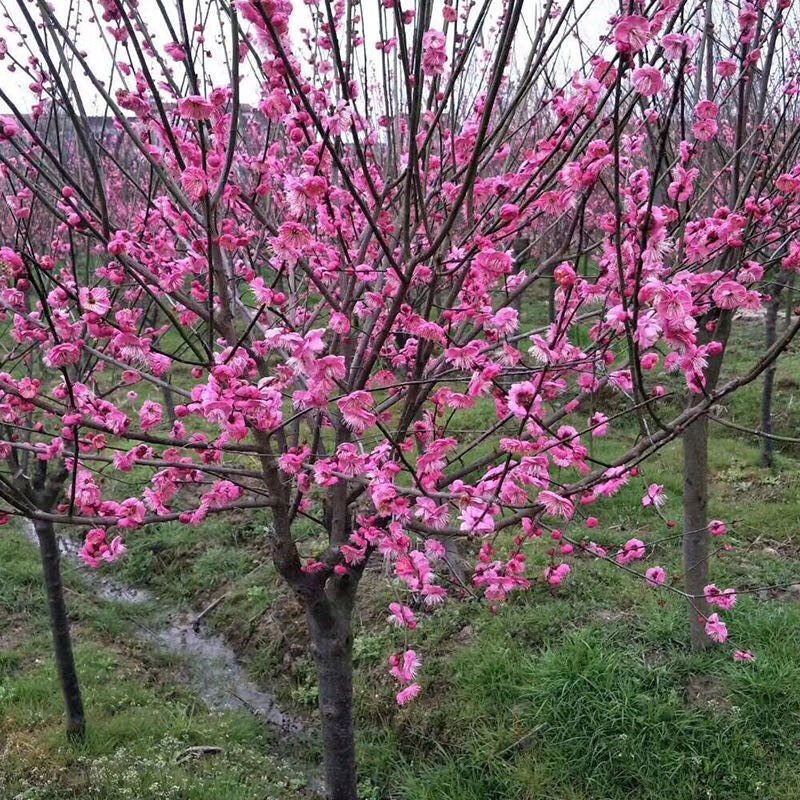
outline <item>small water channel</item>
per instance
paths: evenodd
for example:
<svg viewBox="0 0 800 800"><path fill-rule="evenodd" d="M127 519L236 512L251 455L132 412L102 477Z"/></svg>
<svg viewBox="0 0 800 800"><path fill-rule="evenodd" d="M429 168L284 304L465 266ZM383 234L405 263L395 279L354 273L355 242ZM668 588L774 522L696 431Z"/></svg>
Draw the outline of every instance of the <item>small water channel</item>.
<svg viewBox="0 0 800 800"><path fill-rule="evenodd" d="M261 719L283 736L299 736L305 728L300 720L279 707L274 697L257 686L247 677L233 650L222 637L209 631L202 622L198 624L190 615L175 611L154 627L137 626L138 637L166 652L179 656L185 665L187 680L210 709L219 711L246 710ZM98 598L134 606L158 601L148 591L129 586L86 568L81 570L88 584ZM78 545L68 538L59 535L59 545L62 555L74 563L78 561ZM36 544L37 540L32 524L25 522L25 535Z"/></svg>

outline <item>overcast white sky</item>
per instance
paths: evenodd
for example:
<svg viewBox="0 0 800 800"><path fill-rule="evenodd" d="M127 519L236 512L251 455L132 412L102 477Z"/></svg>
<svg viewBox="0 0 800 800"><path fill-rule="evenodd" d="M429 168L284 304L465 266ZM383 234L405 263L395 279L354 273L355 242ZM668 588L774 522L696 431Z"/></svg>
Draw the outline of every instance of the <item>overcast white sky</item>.
<svg viewBox="0 0 800 800"><path fill-rule="evenodd" d="M102 13L99 3L88 0L51 0L60 20L65 21L71 10L79 9L81 22L78 27L78 41L96 73L109 79L113 59L106 44L99 35L96 23L91 22L93 6ZM607 27L607 20L617 7L615 0L576 0L576 11L583 16L580 27L585 43L593 48ZM27 87L29 80L21 70L9 72L10 60L7 56L0 64L0 83L14 103L27 110L33 102ZM19 42L19 35L8 30L15 23L24 28L23 18L15 0L0 0L0 7L6 14L3 27L7 29L1 35L5 38L9 51L23 61L28 57ZM209 69L211 80L218 85L227 84L219 26L212 23L216 15L212 12L206 35L206 48L212 52L216 65ZM158 50L163 54L163 46L173 40L157 9L155 0L139 0L142 17L147 21ZM374 43L380 39L378 20L379 0L362 0L361 11L364 21L362 25L368 45L367 53L376 53ZM77 74L75 78L88 111L92 113L101 107L97 93L83 74ZM310 22L309 9L302 1L295 0L292 26L299 44L301 28ZM253 103L258 97L258 83L244 67L240 93L244 102ZM577 65L580 51L575 40L563 46L559 56L564 64ZM185 5L191 18L216 6L208 0L186 0ZM531 30L544 3L540 0L528 0L525 18ZM441 13L434 11L432 28L441 26ZM175 8L175 0L164 0L164 5L171 10ZM119 49L116 55L117 60L127 61L124 51ZM182 73L181 65L171 62L177 76ZM38 14L32 2L28 6L34 18ZM0 113L7 113L8 109L0 99ZM499 12L502 6L501 0L493 0ZM523 31L520 35L520 42L527 40ZM121 85L116 77L114 87ZM414 7L406 2L405 8Z"/></svg>

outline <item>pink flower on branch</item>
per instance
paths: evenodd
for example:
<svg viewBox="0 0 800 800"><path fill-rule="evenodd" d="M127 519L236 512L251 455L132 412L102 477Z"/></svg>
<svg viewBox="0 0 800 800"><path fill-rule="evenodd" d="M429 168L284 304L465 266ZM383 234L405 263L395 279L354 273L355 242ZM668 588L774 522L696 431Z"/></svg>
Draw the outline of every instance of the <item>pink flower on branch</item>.
<svg viewBox="0 0 800 800"><path fill-rule="evenodd" d="M727 640L728 636L727 626L721 621L717 613L712 613L707 619L705 623L705 632L707 636L717 643L722 644Z"/></svg>
<svg viewBox="0 0 800 800"><path fill-rule="evenodd" d="M623 566L627 566L630 562L644 558L646 551L646 545L640 539L632 538L626 542L616 556L617 563Z"/></svg>
<svg viewBox="0 0 800 800"><path fill-rule="evenodd" d="M662 567L658 566L649 568L645 573L648 586L656 588L664 584L666 577L665 571Z"/></svg>
<svg viewBox="0 0 800 800"><path fill-rule="evenodd" d="M65 343L55 345L45 352L43 359L44 364L48 367L55 369L68 366L77 363L80 359L82 351L82 343L65 342Z"/></svg>
<svg viewBox="0 0 800 800"><path fill-rule="evenodd" d="M378 417L370 410L374 404L373 396L367 391L356 391L346 397L339 399L337 405L345 423L355 434L360 435L369 427L375 425Z"/></svg>
<svg viewBox="0 0 800 800"><path fill-rule="evenodd" d="M164 51L169 55L172 60L180 62L186 59L186 52L182 45L174 42L171 42L164 45ZM183 117L187 115L182 113Z"/></svg>
<svg viewBox="0 0 800 800"><path fill-rule="evenodd" d="M208 178L205 172L199 167L190 166L185 169L181 175L180 182L189 199L196 203L208 194L209 190Z"/></svg>
<svg viewBox="0 0 800 800"><path fill-rule="evenodd" d="M730 588L721 591L715 584L709 584L704 587L704 594L707 602L711 605L717 606L723 610L729 610L734 607L737 601L737 597L735 591Z"/></svg>
<svg viewBox="0 0 800 800"><path fill-rule="evenodd" d="M442 73L447 62L446 41L444 34L439 31L433 30L428 30L423 35L423 57L422 66L424 71L430 75L437 75Z"/></svg>
<svg viewBox="0 0 800 800"><path fill-rule="evenodd" d="M416 678L417 672L422 663L415 650L408 650L399 655L394 655L390 657L390 661L391 667L390 672L392 676L402 683L410 683Z"/></svg>
<svg viewBox="0 0 800 800"><path fill-rule="evenodd" d="M141 430L146 432L155 428L161 423L163 415L163 410L160 404L154 401L147 400L142 405L139 412L140 426Z"/></svg>
<svg viewBox="0 0 800 800"><path fill-rule="evenodd" d="M650 97L661 92L663 85L663 78L661 72L654 67L646 66L638 69L633 73L633 85L637 92L646 97Z"/></svg>
<svg viewBox="0 0 800 800"><path fill-rule="evenodd" d="M93 528L87 534L83 546L79 552L80 558L90 567L97 568L102 561L110 563L115 561L125 555L126 549L118 535L109 544L107 540L107 530L100 528Z"/></svg>
<svg viewBox="0 0 800 800"><path fill-rule="evenodd" d="M641 501L643 507L652 507L657 509L662 507L666 502L666 496L663 485L655 484L651 484L648 488L647 492Z"/></svg>
<svg viewBox="0 0 800 800"><path fill-rule="evenodd" d="M556 587L560 586L560 585L570 572L572 568L567 564L560 564L556 566L547 567L544 572L544 577L551 586Z"/></svg>
<svg viewBox="0 0 800 800"><path fill-rule="evenodd" d="M649 22L645 17L637 15L631 15L623 18L615 27L613 37L617 52L625 54L638 52L644 48L650 37Z"/></svg>
<svg viewBox="0 0 800 800"><path fill-rule="evenodd" d="M719 520L711 520L708 524L708 531L712 537L719 537L724 535L727 531L727 525L723 522Z"/></svg>
<svg viewBox="0 0 800 800"><path fill-rule="evenodd" d="M389 622L400 627L406 627L410 629L416 628L416 624L415 617L411 609L399 603L394 602L389 605L390 614L388 618Z"/></svg>
<svg viewBox="0 0 800 800"><path fill-rule="evenodd" d="M213 104L205 98L197 95L190 95L179 100L177 106L179 114L185 119L197 121L206 120L210 118L214 108Z"/></svg>
<svg viewBox="0 0 800 800"><path fill-rule="evenodd" d="M574 514L574 505L572 501L550 490L546 490L539 493L537 498L537 502L542 505L545 510L549 515L561 517L565 519L571 519Z"/></svg>
<svg viewBox="0 0 800 800"><path fill-rule="evenodd" d="M420 692L420 686L414 682L397 693L396 698L397 704L402 706L416 698Z"/></svg>

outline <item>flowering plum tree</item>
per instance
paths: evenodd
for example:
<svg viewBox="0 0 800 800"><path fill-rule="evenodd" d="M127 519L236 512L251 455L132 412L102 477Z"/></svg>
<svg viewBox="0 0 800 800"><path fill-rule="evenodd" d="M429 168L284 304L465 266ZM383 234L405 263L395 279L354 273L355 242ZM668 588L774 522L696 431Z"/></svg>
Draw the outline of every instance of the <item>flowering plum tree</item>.
<svg viewBox="0 0 800 800"><path fill-rule="evenodd" d="M411 630L418 624L410 599L429 609L466 590L494 602L530 585L525 550L546 531L559 542L542 580L558 586L570 572L571 554L583 550L666 588L664 569L634 570L648 544L633 538L611 554L568 527L600 497L611 497L642 473L647 457L687 431L687 566L686 597L699 635L723 642L728 631L716 612L732 605L730 592L705 584L705 419L714 405L764 372L800 328L795 319L750 368L719 385L719 365L734 311L760 308L763 271L793 247L800 191L796 103L797 59L784 1L712 10L711 1L635 3L594 43L573 1L527 10L521 0L462 4L315 2L296 12L287 0L101 1L60 5L21 0L8 9L13 30L0 55L29 85L26 102L1 87L0 172L3 193L0 306L4 330L0 392L3 514L28 518L50 535L56 523L87 529L82 556L90 565L117 559L140 526L170 519L197 526L212 514L231 509L270 509L273 563L305 608L318 675L326 784L330 798L350 800L357 795L352 706L351 618L363 569L374 553L389 562L402 593L389 609L392 621ZM401 705L417 696L421 657L412 648L390 658ZM325 542L318 552L304 552L296 537L298 521L316 526ZM553 319L538 317L537 287L553 278ZM476 564L467 573L455 562L455 540L471 542ZM606 436L614 457L595 459L591 441ZM632 421L640 431L635 445L613 433ZM644 506L660 507L663 491L643 486Z"/></svg>

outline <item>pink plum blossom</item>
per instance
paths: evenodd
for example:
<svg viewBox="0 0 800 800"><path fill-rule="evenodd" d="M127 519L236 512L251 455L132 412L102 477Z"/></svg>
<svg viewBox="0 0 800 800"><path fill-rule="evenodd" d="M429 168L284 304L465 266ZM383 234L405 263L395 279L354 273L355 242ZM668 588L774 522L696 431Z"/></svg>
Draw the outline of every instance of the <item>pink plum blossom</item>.
<svg viewBox="0 0 800 800"><path fill-rule="evenodd" d="M638 69L633 73L633 85L637 92L646 97L650 97L660 92L663 87L663 79L660 71L654 67L646 66Z"/></svg>
<svg viewBox="0 0 800 800"><path fill-rule="evenodd" d="M209 119L214 107L212 103L207 99L197 95L191 95L178 100L178 111L180 115L186 119L198 121Z"/></svg>
<svg viewBox="0 0 800 800"><path fill-rule="evenodd" d="M636 538L632 538L627 541L617 555L616 560L618 564L625 566L634 560L638 560L644 558L646 551L646 545L640 540Z"/></svg>
<svg viewBox="0 0 800 800"><path fill-rule="evenodd" d="M655 588L664 584L666 577L665 571L662 567L659 566L648 569L645 574L648 586Z"/></svg>
<svg viewBox="0 0 800 800"><path fill-rule="evenodd" d="M666 496L663 485L655 484L651 484L648 488L647 493L642 498L642 507L648 507L661 508L666 502Z"/></svg>
<svg viewBox="0 0 800 800"><path fill-rule="evenodd" d="M562 563L556 566L547 567L544 572L544 576L545 578L551 586L556 587L560 585L570 572L571 570L570 565Z"/></svg>
<svg viewBox="0 0 800 800"><path fill-rule="evenodd" d="M728 636L727 626L721 621L717 613L712 613L707 619L705 623L705 632L707 636L717 643L722 644L727 640Z"/></svg>
<svg viewBox="0 0 800 800"><path fill-rule="evenodd" d="M412 683L396 694L396 703L401 706L417 698L420 692L420 687L417 683Z"/></svg>
<svg viewBox="0 0 800 800"><path fill-rule="evenodd" d="M398 603L394 602L389 605L390 615L388 621L400 627L406 627L410 629L416 628L416 623L414 615L410 608Z"/></svg>
<svg viewBox="0 0 800 800"><path fill-rule="evenodd" d="M119 536L114 537L110 543L107 542L107 530L100 528L94 528L87 533L84 544L79 553L82 560L90 567L97 568L102 561L110 563L115 561L125 555L126 549Z"/></svg>
<svg viewBox="0 0 800 800"><path fill-rule="evenodd" d="M730 588L721 591L715 584L709 584L704 587L704 594L707 601L710 605L715 605L724 610L729 610L736 604L737 598L735 591Z"/></svg>
<svg viewBox="0 0 800 800"><path fill-rule="evenodd" d="M394 655L390 658L391 668L390 673L399 681L405 683L412 682L415 678L418 670L421 665L421 661L414 650L408 650L400 655Z"/></svg>
<svg viewBox="0 0 800 800"><path fill-rule="evenodd" d="M614 30L614 43L618 52L623 53L634 53L643 49L649 38L649 22L645 17L637 15L629 15L618 22Z"/></svg>
<svg viewBox="0 0 800 800"><path fill-rule="evenodd" d="M723 536L727 531L727 525L723 522L719 520L711 520L708 524L708 530L711 536L718 537Z"/></svg>

